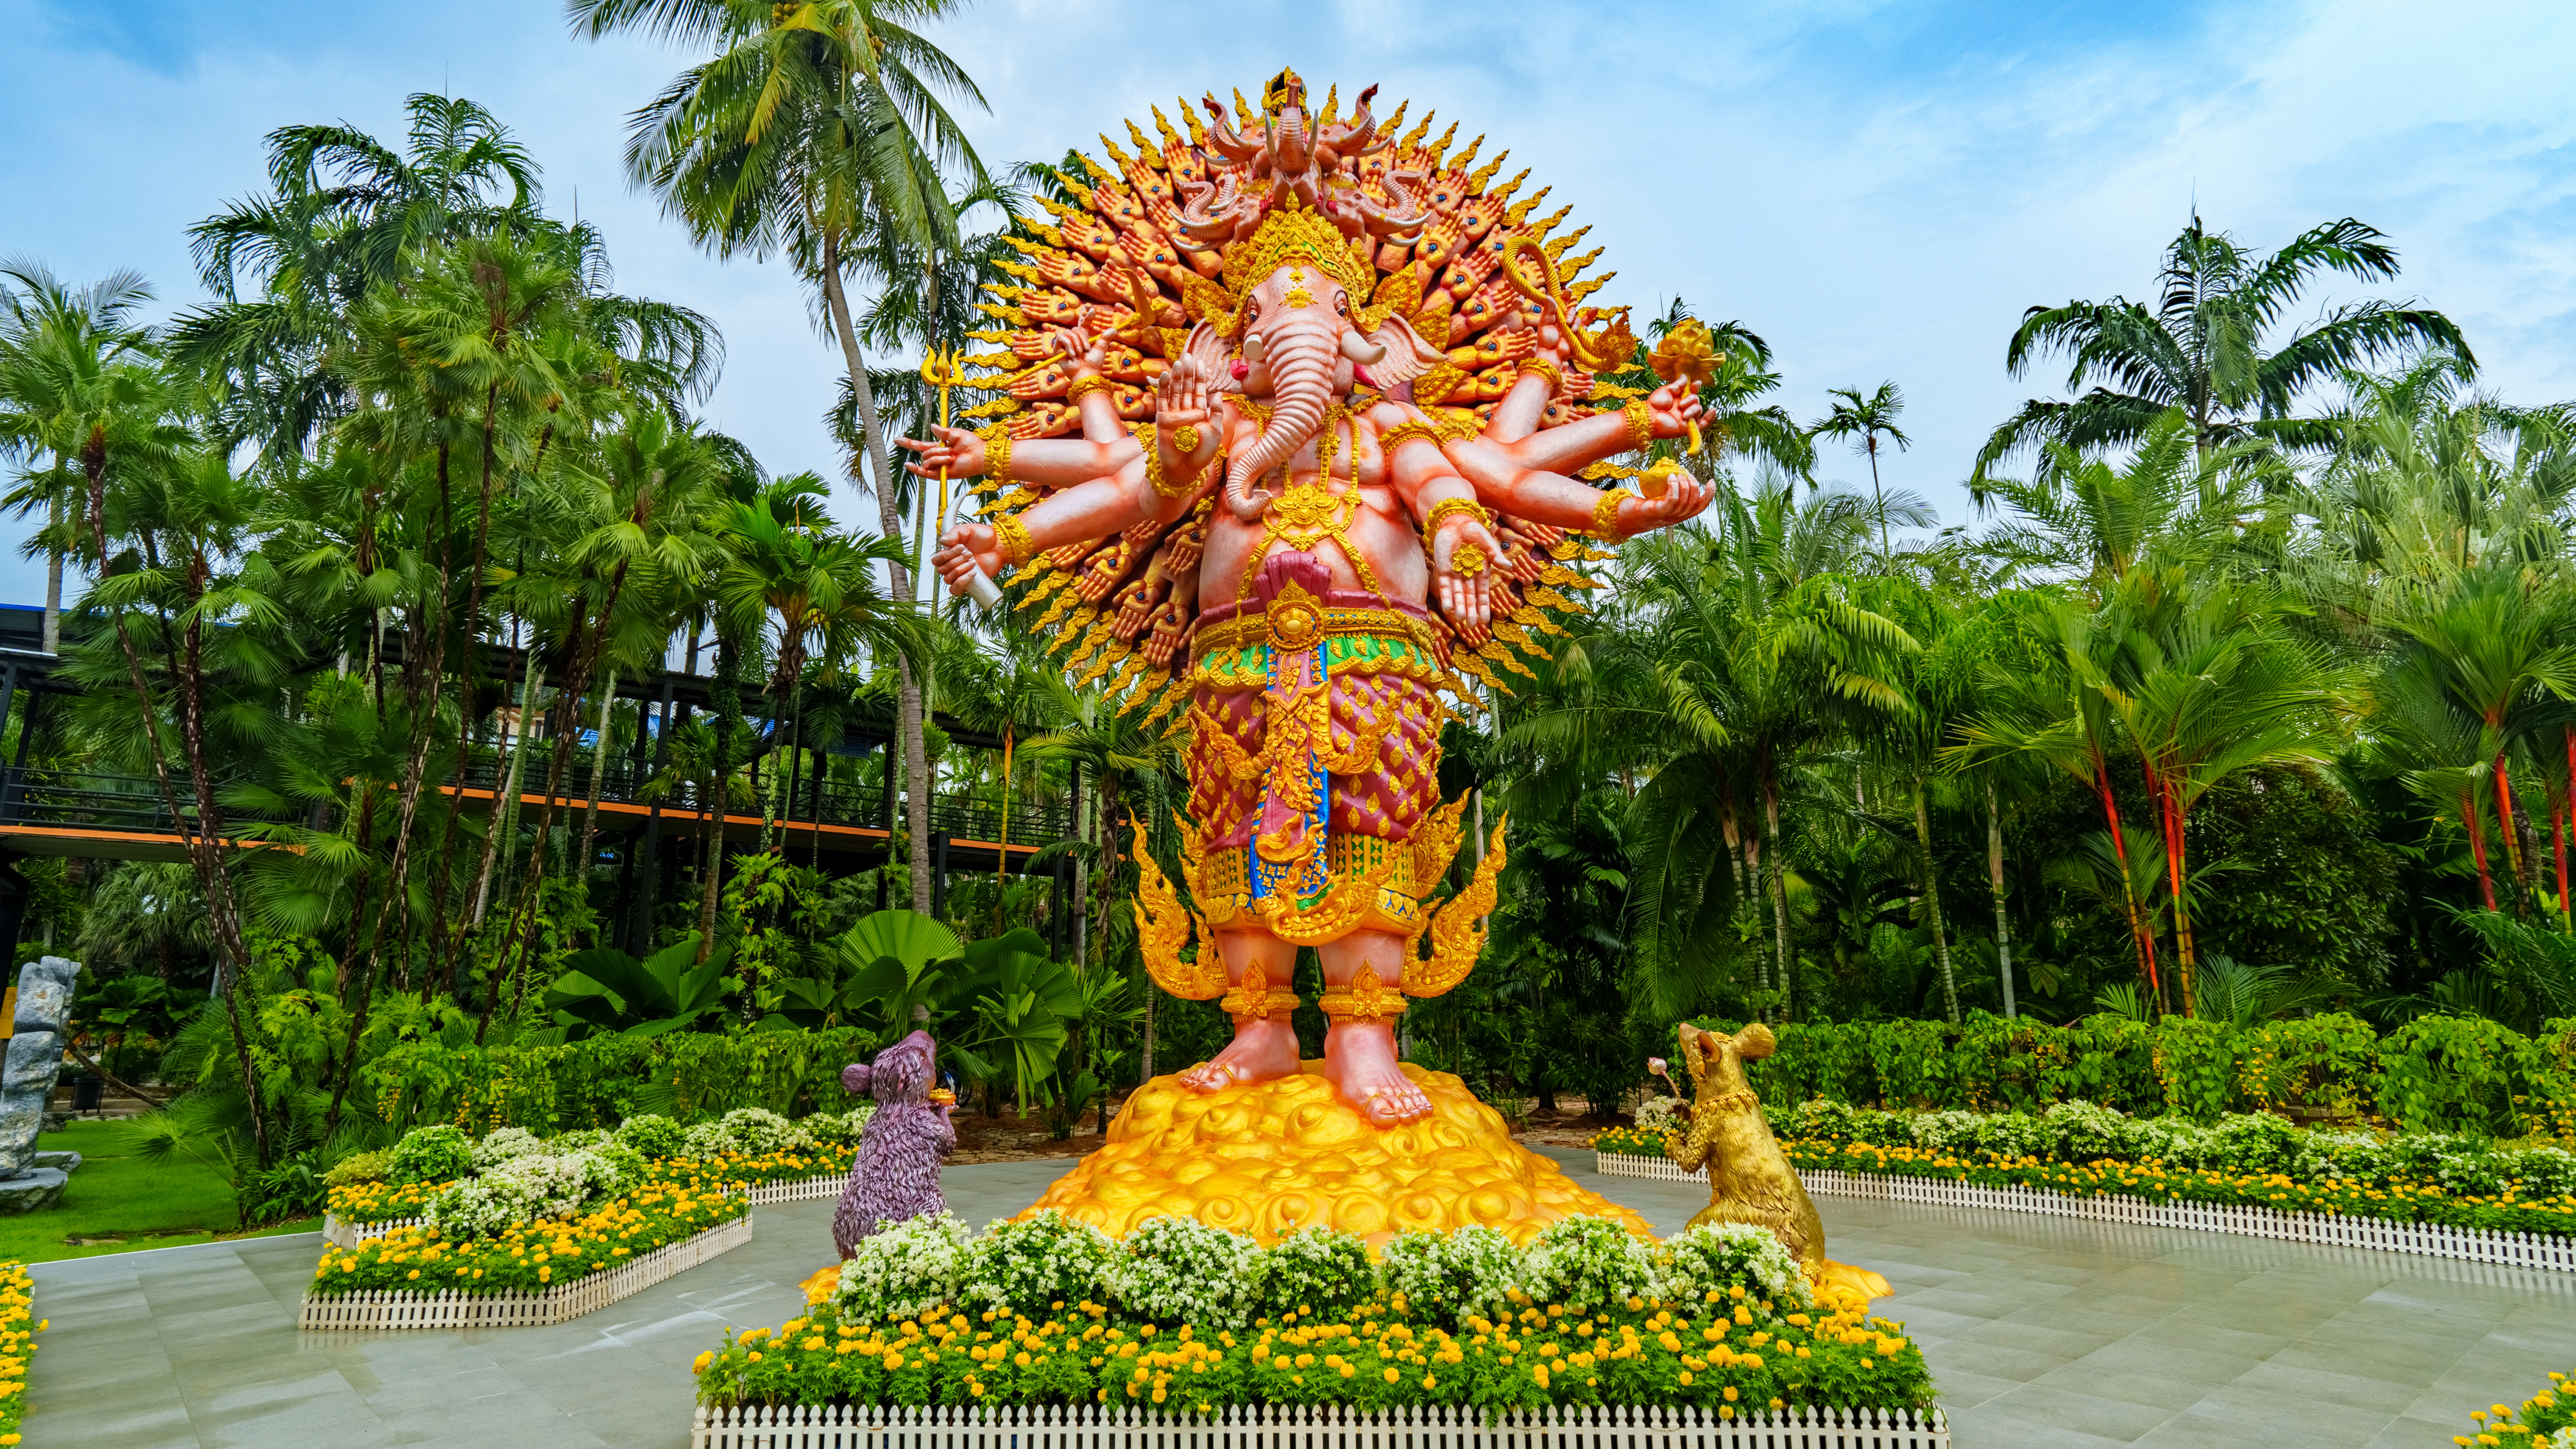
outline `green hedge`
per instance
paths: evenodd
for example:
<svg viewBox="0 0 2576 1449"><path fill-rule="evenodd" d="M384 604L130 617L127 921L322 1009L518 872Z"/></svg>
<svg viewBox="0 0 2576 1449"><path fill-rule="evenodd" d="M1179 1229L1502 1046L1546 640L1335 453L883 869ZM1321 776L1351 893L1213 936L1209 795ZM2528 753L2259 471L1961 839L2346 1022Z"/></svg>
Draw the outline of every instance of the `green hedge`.
<svg viewBox="0 0 2576 1449"><path fill-rule="evenodd" d="M587 1128L612 1128L630 1116L651 1112L692 1123L748 1106L795 1117L857 1105L838 1084L843 1066L873 1054L875 1034L855 1027L817 1031L732 1034L678 1033L655 1037L606 1036L544 1048L451 1046L434 1041L401 1043L361 1069L362 1084L383 1120L405 1128L448 1121L479 1135L511 1125L542 1133Z"/></svg>
<svg viewBox="0 0 2576 1449"><path fill-rule="evenodd" d="M2153 1025L2104 1013L2065 1027L1978 1014L1961 1024L1921 1020L1782 1025L1777 1055L1748 1065L1752 1084L1771 1101L1823 1098L1860 1106L2035 1110L2060 1101L2087 1100L2139 1115L2170 1114L2208 1122L2224 1113L2293 1110L2334 1117L2377 1116L2405 1129L2520 1136L2533 1132L2576 1133L2576 1019L2554 1020L2535 1038L2481 1018L2424 1016L2382 1037L2360 1019L2342 1013L2240 1027L2173 1017Z"/></svg>

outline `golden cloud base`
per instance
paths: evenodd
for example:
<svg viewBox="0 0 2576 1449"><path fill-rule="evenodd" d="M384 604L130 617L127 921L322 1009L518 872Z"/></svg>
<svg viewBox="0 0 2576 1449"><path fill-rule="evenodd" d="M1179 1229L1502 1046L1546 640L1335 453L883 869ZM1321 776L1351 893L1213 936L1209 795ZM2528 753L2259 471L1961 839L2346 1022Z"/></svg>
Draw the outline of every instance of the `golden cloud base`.
<svg viewBox="0 0 2576 1449"><path fill-rule="evenodd" d="M1521 1244L1553 1220L1576 1215L1606 1216L1651 1237L1643 1217L1573 1183L1555 1163L1518 1145L1497 1113L1477 1100L1454 1075L1402 1067L1434 1103L1431 1117L1397 1128L1377 1128L1341 1099L1314 1061L1294 1076L1202 1094L1165 1075L1141 1087L1113 1121L1107 1143L1055 1183L1028 1213L1050 1208L1121 1237L1152 1216L1187 1216L1268 1242L1296 1229L1320 1225L1355 1233L1375 1245L1403 1230L1447 1231L1472 1224L1494 1228Z"/></svg>

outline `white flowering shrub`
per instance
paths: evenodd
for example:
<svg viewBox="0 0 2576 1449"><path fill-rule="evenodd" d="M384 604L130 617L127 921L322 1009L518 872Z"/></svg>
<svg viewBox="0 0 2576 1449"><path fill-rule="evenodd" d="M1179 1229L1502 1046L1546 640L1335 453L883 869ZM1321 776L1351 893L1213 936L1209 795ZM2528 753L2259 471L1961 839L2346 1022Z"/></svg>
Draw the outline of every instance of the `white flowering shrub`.
<svg viewBox="0 0 2576 1449"><path fill-rule="evenodd" d="M686 1130L666 1115L645 1114L626 1119L612 1134L617 1142L636 1151L647 1160L677 1158L685 1153Z"/></svg>
<svg viewBox="0 0 2576 1449"><path fill-rule="evenodd" d="M473 1168L479 1173L487 1173L507 1162L523 1156L546 1153L545 1144L532 1133L522 1128L504 1127L494 1131L475 1144L472 1153Z"/></svg>
<svg viewBox="0 0 2576 1449"><path fill-rule="evenodd" d="M860 1241L841 1268L837 1303L853 1320L913 1315L958 1298L968 1259L969 1230L950 1212L918 1216L889 1226Z"/></svg>
<svg viewBox="0 0 2576 1449"><path fill-rule="evenodd" d="M712 1160L733 1151L730 1138L721 1120L690 1125L685 1129L679 1156L694 1161Z"/></svg>
<svg viewBox="0 0 2576 1449"><path fill-rule="evenodd" d="M1570 1215L1546 1226L1523 1253L1521 1289L1540 1304L1563 1305L1569 1314L1588 1314L1608 1304L1650 1294L1657 1270L1652 1247L1612 1218Z"/></svg>
<svg viewBox="0 0 2576 1449"><path fill-rule="evenodd" d="M601 1143L580 1154L592 1159L604 1170L606 1186L600 1189L602 1195L610 1197L624 1195L642 1184L648 1170L648 1161L641 1153L629 1146L612 1140Z"/></svg>
<svg viewBox="0 0 2576 1449"><path fill-rule="evenodd" d="M842 1146L854 1145L858 1140L860 1128L874 1107L870 1102L861 1113L841 1112L819 1112L796 1120L793 1126L800 1140L815 1145Z"/></svg>
<svg viewBox="0 0 2576 1449"><path fill-rule="evenodd" d="M411 1130L390 1150L386 1166L387 1180L405 1184L447 1181L465 1176L473 1168L473 1143L458 1127L443 1124Z"/></svg>
<svg viewBox="0 0 2576 1449"><path fill-rule="evenodd" d="M1391 1295L1403 1298L1405 1310L1417 1319L1462 1324L1472 1316L1498 1314L1509 1304L1511 1294L1521 1286L1522 1254L1501 1231L1480 1225L1467 1225L1450 1232L1405 1232L1396 1234L1381 1249L1380 1282Z"/></svg>
<svg viewBox="0 0 2576 1449"><path fill-rule="evenodd" d="M1117 1241L1101 1230L1048 1209L1024 1220L993 1223L967 1250L959 1301L975 1306L1042 1317L1054 1310L1107 1299L1107 1279L1120 1250Z"/></svg>
<svg viewBox="0 0 2576 1449"><path fill-rule="evenodd" d="M1930 1150L1949 1152L1974 1151L1983 1125L1982 1114L1953 1109L1920 1113L1912 1120L1915 1144Z"/></svg>
<svg viewBox="0 0 2576 1449"><path fill-rule="evenodd" d="M1363 1240L1351 1233L1318 1226L1289 1233L1256 1254L1250 1276L1252 1316L1284 1317L1302 1308L1329 1320L1338 1318L1369 1298L1376 1291L1378 1274Z"/></svg>
<svg viewBox="0 0 2576 1449"><path fill-rule="evenodd" d="M605 1129L574 1129L543 1139L541 1150L558 1155L579 1151L591 1151L611 1141L613 1135Z"/></svg>
<svg viewBox="0 0 2576 1449"><path fill-rule="evenodd" d="M432 1197L425 1207L426 1221L445 1239L451 1241L494 1236L510 1226L534 1220L538 1215L535 1183L522 1178L498 1175L460 1180Z"/></svg>
<svg viewBox="0 0 2576 1449"><path fill-rule="evenodd" d="M1664 1242L1656 1254L1656 1275L1649 1295L1671 1304L1701 1303L1727 1298L1731 1289L1740 1287L1751 1297L1803 1308L1813 1304L1811 1291L1795 1260L1773 1232L1756 1224L1714 1223L1694 1227Z"/></svg>
<svg viewBox="0 0 2576 1449"><path fill-rule="evenodd" d="M2115 1108L2080 1100L2052 1104L2041 1116L2057 1135L2059 1148L2070 1160L2082 1162L2127 1155L2133 1121Z"/></svg>
<svg viewBox="0 0 2576 1449"><path fill-rule="evenodd" d="M1214 1328L1239 1327L1250 1319L1252 1261L1261 1249L1252 1239L1184 1217L1166 1216L1145 1220L1128 1235L1107 1277L1112 1300L1133 1316L1165 1323L1192 1322Z"/></svg>
<svg viewBox="0 0 2576 1449"><path fill-rule="evenodd" d="M794 1125L780 1114L757 1108L741 1108L727 1113L721 1120L721 1127L730 1151L740 1155L759 1156L786 1150L797 1143L799 1135Z"/></svg>
<svg viewBox="0 0 2576 1449"><path fill-rule="evenodd" d="M846 1114L848 1125L848 1140L855 1144L860 1140L867 1124L878 1109L873 1101L863 1101Z"/></svg>

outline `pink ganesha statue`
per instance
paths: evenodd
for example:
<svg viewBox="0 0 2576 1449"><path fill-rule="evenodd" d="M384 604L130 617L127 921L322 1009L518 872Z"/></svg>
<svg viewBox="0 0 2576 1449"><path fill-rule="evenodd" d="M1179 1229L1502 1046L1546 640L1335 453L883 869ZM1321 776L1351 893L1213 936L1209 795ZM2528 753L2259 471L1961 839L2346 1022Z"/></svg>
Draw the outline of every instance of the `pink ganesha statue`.
<svg viewBox="0 0 2576 1449"><path fill-rule="evenodd" d="M1058 206L1020 286L995 289L1009 352L971 360L1009 368L1003 423L906 440L916 474L984 478L988 519L947 530L934 564L953 590L1008 572L1063 647L1067 671L1152 718L1182 709L1190 790L1183 854L1194 911L1184 910L1140 843L1139 928L1156 982L1187 998L1223 997L1235 1038L1181 1081L1206 1092L1300 1071L1289 984L1300 945L1318 948L1328 1022L1323 1071L1345 1100L1380 1127L1422 1119L1432 1103L1399 1068L1393 1024L1408 998L1446 992L1473 966L1501 858L1499 826L1474 880L1434 914L1423 899L1449 872L1465 803L1439 799L1437 742L1452 699L1477 702L1461 673L1499 690L1576 591L1598 585L1564 563L1607 556L1588 546L1691 519L1709 503L1707 485L1668 465L1643 475L1599 465L1696 430L1701 406L1685 379L1643 395L1595 382L1635 356L1623 318L1569 305L1553 266L1563 248L1462 156L1370 120L1365 93L1348 121L1309 115L1302 84L1285 72L1238 128L1211 95L1217 126L1182 141L1156 111L1166 145L1094 170L1080 206ZM1640 476L1643 494L1578 477Z"/></svg>

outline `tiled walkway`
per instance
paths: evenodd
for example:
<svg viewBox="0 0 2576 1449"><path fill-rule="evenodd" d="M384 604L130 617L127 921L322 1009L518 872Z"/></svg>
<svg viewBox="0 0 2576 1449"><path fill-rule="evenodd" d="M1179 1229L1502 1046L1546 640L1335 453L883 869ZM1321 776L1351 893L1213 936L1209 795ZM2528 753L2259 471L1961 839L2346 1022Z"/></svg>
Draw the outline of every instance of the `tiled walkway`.
<svg viewBox="0 0 2576 1449"><path fill-rule="evenodd" d="M2527 1396L2550 1370L2576 1368L2576 1275L2503 1273L2450 1263L2171 1231L1819 1198L1835 1256L1886 1273L1897 1295L1882 1311L1907 1320L1931 1360L1964 1449L2106 1445L2447 1446L2472 1408ZM214 1244L37 1265L37 1311L52 1321L33 1366L27 1449L333 1449L357 1445L564 1446L676 1449L687 1444L688 1362L730 1325L774 1325L799 1308L794 1284L830 1257L828 1201L759 1209L752 1243L592 1316L553 1328L328 1336L298 1334L294 1308L320 1246L313 1236ZM1066 1164L1030 1163L953 1168L943 1180L959 1214L977 1222L1025 1207ZM1591 1183L1671 1232L1705 1200L1688 1186L1608 1177ZM1568 1166L1589 1179L1588 1154L1563 1154Z"/></svg>

